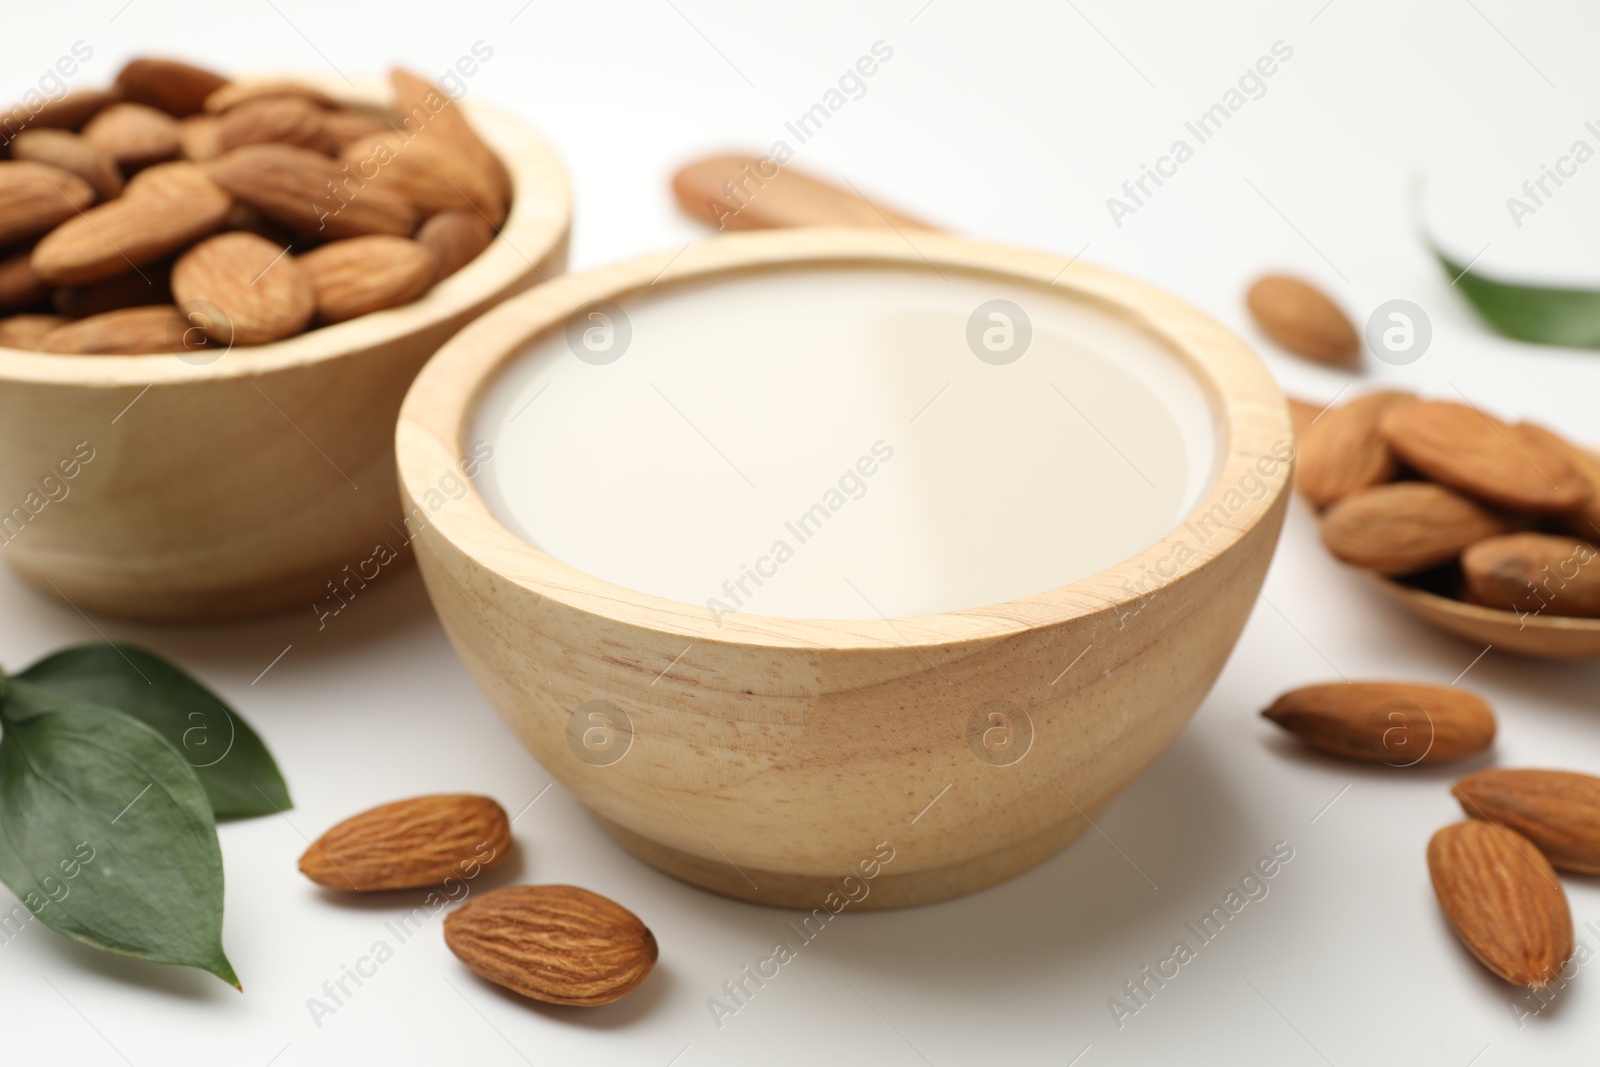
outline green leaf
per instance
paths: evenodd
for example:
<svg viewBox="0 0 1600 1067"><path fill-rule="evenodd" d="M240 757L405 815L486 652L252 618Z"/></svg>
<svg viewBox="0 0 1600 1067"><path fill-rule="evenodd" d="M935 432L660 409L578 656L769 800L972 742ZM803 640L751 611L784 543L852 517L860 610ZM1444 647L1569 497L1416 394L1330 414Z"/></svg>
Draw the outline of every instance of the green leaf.
<svg viewBox="0 0 1600 1067"><path fill-rule="evenodd" d="M1456 285L1484 318L1499 332L1515 339L1541 344L1569 347L1600 347L1600 291L1525 285L1494 279L1475 273L1435 250L1435 254Z"/></svg>
<svg viewBox="0 0 1600 1067"><path fill-rule="evenodd" d="M42 922L61 933L98 948L161 963L197 966L238 987L239 982L221 947L224 872L211 809L195 773L160 735L138 720L115 709L78 704L7 722L0 740L0 878Z"/></svg>
<svg viewBox="0 0 1600 1067"><path fill-rule="evenodd" d="M68 703L87 703L116 708L146 723L168 741L197 774L217 819L269 814L292 807L285 782L266 746L248 724L216 695L180 669L152 653L134 646L104 643L72 647L47 656L4 683L9 694L3 713L6 720L20 719Z"/></svg>

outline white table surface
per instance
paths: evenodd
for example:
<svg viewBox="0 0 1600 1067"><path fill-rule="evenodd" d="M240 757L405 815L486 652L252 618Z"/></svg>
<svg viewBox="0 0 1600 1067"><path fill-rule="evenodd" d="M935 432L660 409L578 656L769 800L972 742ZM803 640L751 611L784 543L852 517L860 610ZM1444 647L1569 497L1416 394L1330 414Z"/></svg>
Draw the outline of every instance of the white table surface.
<svg viewBox="0 0 1600 1067"><path fill-rule="evenodd" d="M1423 852L1432 830L1459 817L1445 771L1369 769L1305 754L1255 714L1282 689L1340 677L1464 681L1501 711L1498 763L1600 769L1600 666L1531 663L1450 640L1399 614L1323 552L1297 503L1259 604L1231 661L1190 727L1105 813L1100 828L1030 874L970 898L900 913L844 914L719 1030L706 999L785 934L786 913L716 898L657 874L620 851L559 786L519 816L517 857L482 884L564 881L593 887L626 902L654 928L663 954L647 985L622 1003L583 1014L529 1004L472 976L446 951L434 920L319 1028L306 1001L368 950L412 899L345 901L321 893L293 869L307 836L379 800L439 790L487 791L516 813L550 782L498 723L450 649L413 569L369 591L319 633L310 610L242 625L158 629L93 619L34 595L0 569L0 661L13 670L60 645L108 636L142 643L183 663L243 710L279 757L297 804L291 813L222 827L228 886L224 943L246 986L243 997L203 973L106 957L35 924L0 949L4 1063L284 1065L322 1063L798 1064L1165 1063L1504 1065L1576 1061L1600 1038L1600 990L1587 967L1538 1018L1517 1019L1531 1003L1477 966L1446 928L1429 888ZM1358 387L1387 382L1474 401L1599 441L1600 355L1511 344L1484 331L1413 238L1407 189L1433 152L1494 142L1497 125L1549 124L1551 159L1579 135L1600 78L1591 56L1600 16L1591 5L1480 0L1033 4L952 0L757 6L704 0L598 5L545 3L347 5L278 0L232 4L99 0L10 10L0 44L1 96L17 96L75 40L95 49L73 84L106 82L129 54L162 50L232 69L379 72L394 60L439 72L480 40L494 49L469 92L526 116L559 147L578 189L571 266L580 269L697 237L666 191L675 163L713 148L766 146L879 39L894 57L794 160L962 232L1075 253L1167 286L1258 341L1242 310L1242 289L1259 269L1283 265L1322 280L1359 319L1390 297L1417 301L1434 323L1433 349L1410 367L1372 363ZM1279 839L1293 844L1294 861L1120 1031L1106 1004ZM1104 203L1280 39L1294 55L1147 205L1115 227ZM1262 347L1286 389L1328 401L1350 380ZM1565 878L1581 941L1600 949L1600 886ZM1597 195L1598 166L1562 191L1570 201ZM1559 199L1528 225L1561 226Z"/></svg>

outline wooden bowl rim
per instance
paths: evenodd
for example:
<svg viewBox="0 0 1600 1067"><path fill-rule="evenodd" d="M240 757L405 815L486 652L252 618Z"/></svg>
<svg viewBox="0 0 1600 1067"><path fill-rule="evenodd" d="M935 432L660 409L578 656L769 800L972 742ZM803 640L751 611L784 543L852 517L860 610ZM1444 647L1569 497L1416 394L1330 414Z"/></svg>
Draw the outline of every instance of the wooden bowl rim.
<svg viewBox="0 0 1600 1067"><path fill-rule="evenodd" d="M619 586L571 566L518 538L494 517L474 487L425 516L425 534L437 534L477 564L529 593L589 614L691 641L799 649L922 648L1003 637L1115 609L1173 584L1235 546L1272 513L1293 483L1288 461L1268 480L1253 465L1294 439L1286 400L1259 358L1239 337L1193 306L1144 282L1056 254L931 233L863 229L808 228L727 234L561 278L510 299L465 328L430 360L407 393L397 428L397 459L407 507L414 507L460 459L480 394L527 345L594 300L613 300L663 281L684 282L755 268L825 265L931 267L994 275L1057 288L1150 334L1187 365L1212 407L1218 456L1212 484L1197 505L1160 539L1112 568L1061 587L992 605L896 619L839 620L736 614L717 624L704 608ZM1152 575L1177 535L1192 521L1220 506L1231 520L1170 576ZM1238 493L1238 483L1253 472L1267 487L1258 500ZM1232 492L1244 503L1229 513L1223 498Z"/></svg>
<svg viewBox="0 0 1600 1067"><path fill-rule="evenodd" d="M551 145L522 120L498 108L464 100L458 101L475 129L504 162L513 183L513 204L494 241L479 256L413 302L262 345L240 347L207 364L189 364L172 352L135 355L51 354L0 346L0 380L104 388L251 377L292 367L310 365L381 346L453 318L542 261L569 234L573 199L565 168ZM369 109L389 107L392 98L386 79L360 78L353 87L342 78L319 74L291 74L282 76L314 86L344 105Z"/></svg>

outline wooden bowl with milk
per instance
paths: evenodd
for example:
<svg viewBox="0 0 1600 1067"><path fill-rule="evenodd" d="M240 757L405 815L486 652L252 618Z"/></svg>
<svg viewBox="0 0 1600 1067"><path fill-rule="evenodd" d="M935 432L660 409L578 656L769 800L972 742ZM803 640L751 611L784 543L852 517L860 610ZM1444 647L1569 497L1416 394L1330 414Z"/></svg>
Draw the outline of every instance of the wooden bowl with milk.
<svg viewBox="0 0 1600 1067"><path fill-rule="evenodd" d="M852 870L873 889L856 907L894 907L941 900L1005 880L1059 851L1178 734L1221 670L1253 605L1283 522L1294 442L1285 399L1242 341L1194 308L1143 283L1058 256L928 233L821 228L736 234L554 281L504 303L443 346L407 394L396 436L402 491L424 579L458 653L512 732L627 848L659 869L719 893L774 905L822 908Z"/></svg>

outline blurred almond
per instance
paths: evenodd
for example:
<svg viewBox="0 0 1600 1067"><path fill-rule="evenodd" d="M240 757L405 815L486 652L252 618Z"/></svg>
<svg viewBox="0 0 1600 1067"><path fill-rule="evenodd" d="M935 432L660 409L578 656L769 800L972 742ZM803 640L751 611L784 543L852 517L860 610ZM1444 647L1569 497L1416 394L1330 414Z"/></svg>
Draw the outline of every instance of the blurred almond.
<svg viewBox="0 0 1600 1067"><path fill-rule="evenodd" d="M449 143L430 130L408 140L404 134L395 132L358 139L346 147L338 157L357 177L375 187L388 189L416 205L425 214L448 210L470 210L498 223L505 215L505 203L499 198L492 180Z"/></svg>
<svg viewBox="0 0 1600 1067"><path fill-rule="evenodd" d="M1495 768L1471 774L1455 782L1452 791L1469 817L1508 826L1534 843L1554 867L1585 874L1600 874L1600 778L1584 774L1552 770Z"/></svg>
<svg viewBox="0 0 1600 1067"><path fill-rule="evenodd" d="M243 79L233 81L221 87L207 97L205 101L205 111L214 114L220 114L244 103L265 99L279 99L289 97L305 100L324 108L333 108L337 106L336 102L322 91L305 83L288 79Z"/></svg>
<svg viewBox="0 0 1600 1067"><path fill-rule="evenodd" d="M424 796L385 804L344 820L319 837L302 856L298 867L305 876L326 888L351 891L371 891L438 886L450 878L466 879L504 859L511 845L509 821L501 805L487 797L462 794Z"/></svg>
<svg viewBox="0 0 1600 1067"><path fill-rule="evenodd" d="M42 302L49 291L32 270L28 253L24 251L0 259L0 309L16 309L32 307Z"/></svg>
<svg viewBox="0 0 1600 1067"><path fill-rule="evenodd" d="M658 959L658 946L652 933L631 911L591 891L566 885L526 886L504 888L476 897L445 918L444 935L447 946L464 964L480 976L530 998L550 1004L590 1007L612 1003L640 986Z"/></svg>
<svg viewBox="0 0 1600 1067"><path fill-rule="evenodd" d="M335 155L350 145L365 138L380 137L392 132L392 127L386 119L363 112L348 110L324 111L323 118L323 134Z"/></svg>
<svg viewBox="0 0 1600 1067"><path fill-rule="evenodd" d="M0 244L7 244L38 235L75 216L94 202L95 194L92 187L80 177L53 165L22 161L0 162Z"/></svg>
<svg viewBox="0 0 1600 1067"><path fill-rule="evenodd" d="M499 210L485 212L496 227L504 221L505 211L512 198L511 182L505 166L474 129L459 106L434 83L401 68L391 70L390 79L394 88L397 123L402 132L415 136L425 131L452 146L475 172L488 178Z"/></svg>
<svg viewBox="0 0 1600 1067"><path fill-rule="evenodd" d="M114 160L105 152L77 134L63 130L39 129L21 132L11 141L11 155L13 159L49 164L76 174L93 188L98 199L105 200L119 195L123 187L123 178Z"/></svg>
<svg viewBox="0 0 1600 1067"><path fill-rule="evenodd" d="M191 326L174 306L138 307L114 311L67 323L52 330L39 341L40 350L53 353L123 355L146 354L181 351L186 348L186 334Z"/></svg>
<svg viewBox="0 0 1600 1067"><path fill-rule="evenodd" d="M180 151L179 124L171 115L141 104L124 102L113 104L97 114L83 127L82 136L107 154L125 171L136 170L155 163L175 158Z"/></svg>
<svg viewBox="0 0 1600 1067"><path fill-rule="evenodd" d="M1553 616L1600 618L1600 548L1586 540L1560 535L1523 532L1484 539L1464 550L1461 559L1468 600L1487 607Z"/></svg>
<svg viewBox="0 0 1600 1067"><path fill-rule="evenodd" d="M158 109L172 116L181 117L201 111L207 99L227 83L227 79L216 73L176 60L156 58L138 58L125 65L116 77L115 85L123 98Z"/></svg>
<svg viewBox="0 0 1600 1067"><path fill-rule="evenodd" d="M187 117L181 121L179 126L180 154L185 161L204 162L215 158L223 152L218 139L219 119L206 113Z"/></svg>
<svg viewBox="0 0 1600 1067"><path fill-rule="evenodd" d="M337 323L378 310L394 307L414 300L432 285L439 265L431 252L415 241L401 237L375 235L332 242L299 256L296 263L311 280L316 296L317 319L324 323Z"/></svg>
<svg viewBox="0 0 1600 1067"><path fill-rule="evenodd" d="M324 152L323 110L302 98L278 97L250 101L233 108L216 120L218 146L224 152L248 144L283 143Z"/></svg>
<svg viewBox="0 0 1600 1067"><path fill-rule="evenodd" d="M472 211L451 210L439 212L425 221L417 232L416 241L434 254L438 264L437 281L450 276L482 253L494 239L495 231L482 216Z"/></svg>
<svg viewBox="0 0 1600 1067"><path fill-rule="evenodd" d="M44 314L18 314L0 319L0 346L26 350L38 350L43 337L58 326L65 324L67 320L59 316Z"/></svg>
<svg viewBox="0 0 1600 1067"><path fill-rule="evenodd" d="M1413 398L1409 393L1384 390L1363 395L1341 406L1325 410L1305 432L1296 451L1296 486L1318 507L1326 507L1355 492L1391 481L1399 474L1399 464L1379 430L1379 424L1384 411L1398 402Z"/></svg>
<svg viewBox="0 0 1600 1067"><path fill-rule="evenodd" d="M332 160L311 150L288 145L266 144L240 147L209 163L210 173L230 194L268 216L303 233L335 239L373 234L408 236L416 229L417 210L402 196L363 181Z"/></svg>
<svg viewBox="0 0 1600 1067"><path fill-rule="evenodd" d="M72 91L57 100L45 100L34 108L24 104L15 105L8 112L0 113L0 126L13 133L26 129L46 128L76 130L101 110L120 100L120 94L111 90L85 89Z"/></svg>
<svg viewBox="0 0 1600 1067"><path fill-rule="evenodd" d="M1432 837L1427 850L1429 870L1440 906L1462 942L1490 971L1508 982L1536 990L1548 986L1574 949L1571 909L1549 862L1530 841L1512 829L1474 820L1443 827Z"/></svg>
<svg viewBox="0 0 1600 1067"><path fill-rule="evenodd" d="M1600 455L1539 425L1525 422L1517 424L1516 429L1519 435L1532 440L1537 448L1561 452L1579 473L1590 490L1586 502L1572 511L1551 516L1551 525L1560 532L1600 543Z"/></svg>
<svg viewBox="0 0 1600 1067"><path fill-rule="evenodd" d="M1572 511L1588 502L1590 491L1588 484L1564 453L1470 405L1450 402L1414 400L1388 407L1380 423L1381 433L1400 459L1432 480L1501 507L1541 513Z"/></svg>
<svg viewBox="0 0 1600 1067"><path fill-rule="evenodd" d="M1351 365L1359 362L1361 347L1358 333L1338 305L1318 289L1303 280L1285 275L1267 275L1257 280L1247 292L1247 305L1258 326L1275 342L1291 352L1321 363Z"/></svg>
<svg viewBox="0 0 1600 1067"><path fill-rule="evenodd" d="M204 240L179 258L172 271L172 289L179 308L212 339L226 344L253 345L266 343L301 332L310 321L316 306L312 284L285 249L253 233L222 233Z"/></svg>
<svg viewBox="0 0 1600 1067"><path fill-rule="evenodd" d="M1323 517L1321 533L1325 545L1339 560L1387 575L1407 575L1456 560L1464 549L1478 541L1515 530L1518 523L1442 486L1424 482L1397 482L1356 492L1335 504Z"/></svg>
<svg viewBox="0 0 1600 1067"><path fill-rule="evenodd" d="M170 285L170 267L163 263L147 265L138 271L130 271L96 282L58 287L51 294L51 304L56 313L69 318L82 318L124 308L173 303Z"/></svg>
<svg viewBox="0 0 1600 1067"><path fill-rule="evenodd" d="M1496 717L1487 702L1475 694L1455 687L1393 682L1359 682L1308 686L1283 694L1261 714L1307 743L1332 755L1395 766L1447 762L1480 752L1491 744L1496 732Z"/></svg>

